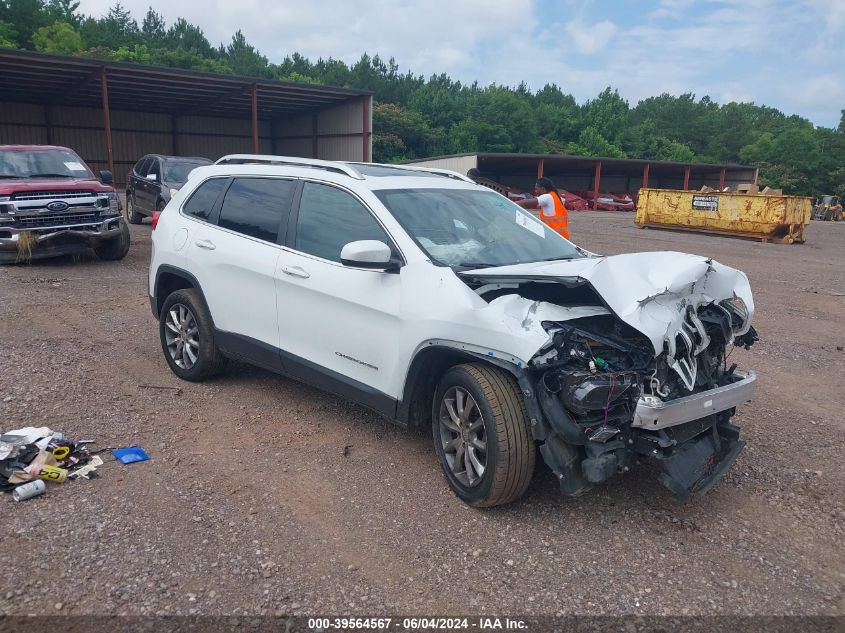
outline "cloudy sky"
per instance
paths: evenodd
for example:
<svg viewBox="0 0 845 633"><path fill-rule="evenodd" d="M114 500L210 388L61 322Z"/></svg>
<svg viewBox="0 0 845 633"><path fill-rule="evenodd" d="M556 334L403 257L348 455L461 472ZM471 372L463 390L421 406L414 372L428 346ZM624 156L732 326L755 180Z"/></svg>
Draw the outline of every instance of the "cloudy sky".
<svg viewBox="0 0 845 633"><path fill-rule="evenodd" d="M365 53L395 58L401 69L427 76L443 72L464 82L496 83L514 86L524 80L533 91L554 82L583 102L610 85L633 105L640 99L662 93L708 95L718 102L751 101L803 116L817 124L836 128L845 104L845 0L279 0L121 0L140 22L150 4L170 23L180 16L201 27L212 44L228 42L237 28L274 63L295 51L311 59L332 57L351 63ZM80 12L103 16L114 0L81 0Z"/></svg>

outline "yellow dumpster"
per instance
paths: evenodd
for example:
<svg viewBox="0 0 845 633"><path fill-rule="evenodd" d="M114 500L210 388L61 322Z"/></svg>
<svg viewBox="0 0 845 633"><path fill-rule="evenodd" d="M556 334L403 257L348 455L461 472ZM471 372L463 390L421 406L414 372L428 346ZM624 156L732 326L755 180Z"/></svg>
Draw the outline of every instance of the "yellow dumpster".
<svg viewBox="0 0 845 633"><path fill-rule="evenodd" d="M635 223L641 228L650 227L667 229L696 231L785 243L804 243L803 229L811 221L812 201L810 197L734 193L730 192L704 192L643 188L639 192Z"/></svg>

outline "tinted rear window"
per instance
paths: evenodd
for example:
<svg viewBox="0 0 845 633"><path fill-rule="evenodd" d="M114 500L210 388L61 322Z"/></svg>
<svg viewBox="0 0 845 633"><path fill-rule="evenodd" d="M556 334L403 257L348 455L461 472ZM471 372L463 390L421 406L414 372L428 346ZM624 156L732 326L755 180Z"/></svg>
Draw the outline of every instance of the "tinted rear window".
<svg viewBox="0 0 845 633"><path fill-rule="evenodd" d="M225 195L218 222L218 226L269 242L276 242L282 219L288 217L295 182L288 180L260 178L236 178Z"/></svg>
<svg viewBox="0 0 845 633"><path fill-rule="evenodd" d="M190 215L205 221L208 221L210 215L219 196L225 188L229 178L215 178L206 181L197 188L183 207L183 212Z"/></svg>

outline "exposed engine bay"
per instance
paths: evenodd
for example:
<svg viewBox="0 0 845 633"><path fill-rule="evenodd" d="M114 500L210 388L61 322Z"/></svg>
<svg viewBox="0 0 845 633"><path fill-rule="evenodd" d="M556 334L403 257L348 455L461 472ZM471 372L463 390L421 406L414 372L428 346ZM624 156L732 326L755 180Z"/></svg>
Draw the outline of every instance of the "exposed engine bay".
<svg viewBox="0 0 845 633"><path fill-rule="evenodd" d="M559 478L562 492L575 496L619 472L626 472L643 456L658 460L664 468L660 480L680 501L708 490L720 480L745 445L731 421L738 405L751 399L757 375L740 371L729 359L734 346L749 348L758 338L751 324L753 304L745 275L709 260L683 254L680 269L676 257L665 284L638 298L617 284L608 289L600 274L590 279L579 263L579 276L515 278L498 272L474 271L465 280L486 302L507 304L507 313L514 314L518 305L524 308L523 328L542 328L548 338L527 364L521 383L534 434L545 460ZM596 269L609 260L631 258L626 265L639 264L646 257L681 254L642 254L609 258L589 258ZM650 269L644 275L656 277Z"/></svg>

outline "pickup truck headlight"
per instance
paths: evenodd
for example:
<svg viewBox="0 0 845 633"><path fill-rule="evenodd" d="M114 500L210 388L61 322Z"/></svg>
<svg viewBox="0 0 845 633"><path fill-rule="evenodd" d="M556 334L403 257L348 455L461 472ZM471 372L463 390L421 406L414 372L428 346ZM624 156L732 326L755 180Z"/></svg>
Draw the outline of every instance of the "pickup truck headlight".
<svg viewBox="0 0 845 633"><path fill-rule="evenodd" d="M114 192L110 192L106 195L108 196L110 210L115 213L118 213L120 209L118 195Z"/></svg>
<svg viewBox="0 0 845 633"><path fill-rule="evenodd" d="M0 222L10 222L13 220L9 216L10 212L14 212L15 208L13 203L9 202L10 198L9 196L0 197Z"/></svg>

